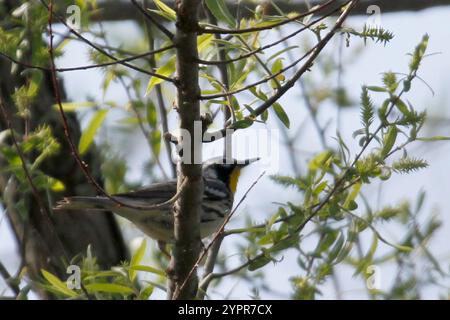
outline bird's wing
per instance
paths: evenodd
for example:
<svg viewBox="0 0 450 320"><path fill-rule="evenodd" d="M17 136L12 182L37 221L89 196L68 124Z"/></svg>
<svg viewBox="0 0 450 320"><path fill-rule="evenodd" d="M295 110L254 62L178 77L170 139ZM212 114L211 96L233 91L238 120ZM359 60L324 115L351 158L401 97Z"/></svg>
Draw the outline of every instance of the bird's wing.
<svg viewBox="0 0 450 320"><path fill-rule="evenodd" d="M153 203L158 203L166 201L172 198L176 193L177 187L177 183L174 179L166 182L156 183L142 189L130 192L112 195L115 197L120 198L126 198L138 200L142 199L143 200L145 199L146 203L150 204Z"/></svg>

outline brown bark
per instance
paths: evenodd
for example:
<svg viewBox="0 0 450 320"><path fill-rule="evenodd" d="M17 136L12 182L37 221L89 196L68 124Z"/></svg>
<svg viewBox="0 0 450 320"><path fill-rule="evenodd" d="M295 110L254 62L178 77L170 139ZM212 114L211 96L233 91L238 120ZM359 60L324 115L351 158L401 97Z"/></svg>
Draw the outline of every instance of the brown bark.
<svg viewBox="0 0 450 320"><path fill-rule="evenodd" d="M200 252L200 210L203 192L203 186L201 156L201 143L202 137L194 134L195 121L200 121L200 107L199 100L200 92L198 74L198 65L196 61L198 57L197 43L198 15L201 0L180 0L176 2L177 22L177 29L174 41L177 48L178 107L180 122L180 128L190 133L190 142L183 138L180 142L184 155L189 161L179 163L178 184L179 188L184 185L180 198L176 202L174 211L175 217L175 244L170 265L170 276L168 297L172 299L195 299L198 285L198 280L196 272L188 276L195 264ZM190 152L190 157L185 156ZM200 163L194 163L200 159ZM182 182L187 179L186 183Z"/></svg>

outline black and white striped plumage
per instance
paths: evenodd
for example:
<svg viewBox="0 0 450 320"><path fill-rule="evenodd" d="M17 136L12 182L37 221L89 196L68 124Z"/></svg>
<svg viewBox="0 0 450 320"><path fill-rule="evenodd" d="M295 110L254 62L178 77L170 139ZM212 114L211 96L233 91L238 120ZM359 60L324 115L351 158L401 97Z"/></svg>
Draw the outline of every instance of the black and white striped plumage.
<svg viewBox="0 0 450 320"><path fill-rule="evenodd" d="M202 206L202 210L200 214L200 230L202 239L214 233L221 225L232 208L235 189L232 185L231 177L233 176L237 179L240 169L252 161L247 161L240 165L235 161L229 164L213 159L204 163L203 173L204 179L204 192ZM56 210L66 210L111 211L131 221L147 235L156 240L164 242L170 242L174 241L173 232L173 204L169 204L150 210L139 210L119 205L106 197L68 197L57 203ZM118 201L138 207L150 206L166 202L175 196L177 189L177 182L175 180L153 184L146 188L136 191L123 194L113 195Z"/></svg>

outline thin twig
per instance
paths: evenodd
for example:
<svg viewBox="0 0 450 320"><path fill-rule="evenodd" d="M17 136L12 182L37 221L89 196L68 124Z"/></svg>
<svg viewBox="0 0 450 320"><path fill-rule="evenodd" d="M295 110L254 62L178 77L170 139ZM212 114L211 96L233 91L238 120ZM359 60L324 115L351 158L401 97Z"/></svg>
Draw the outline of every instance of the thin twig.
<svg viewBox="0 0 450 320"><path fill-rule="evenodd" d="M98 64L88 65L75 67L61 68L56 68L55 71L60 72L66 72L84 70L109 66L120 64L131 61L139 59L174 48L174 44L160 49L136 55L122 59L116 60L115 61ZM0 51L0 56L4 57L12 62L29 69L36 69L44 71L50 71L50 68L39 66L34 65L23 62L20 61L1 52Z"/></svg>
<svg viewBox="0 0 450 320"><path fill-rule="evenodd" d="M53 42L53 30L52 26L53 16L53 3L51 0L49 6L47 6L49 12L49 45L50 67L51 78L56 102L63 122L64 134L71 150L72 155L88 180L100 194L106 197L115 203L120 207L126 207L138 210L147 210L154 206L135 206L124 203L115 198L110 196L99 184L93 177L86 163L81 159L74 142L68 123L67 117L62 104L60 89L56 74L56 68L54 59Z"/></svg>
<svg viewBox="0 0 450 320"><path fill-rule="evenodd" d="M8 285L15 295L16 296L18 296L20 293L20 288L18 284L16 283L16 279L13 278L9 273L6 268L0 260L0 274L3 278L6 284Z"/></svg>
<svg viewBox="0 0 450 320"><path fill-rule="evenodd" d="M150 21L163 33L171 40L173 40L174 36L174 34L168 30L165 26L160 23L147 12L142 6L138 4L136 0L131 0L132 4Z"/></svg>
<svg viewBox="0 0 450 320"><path fill-rule="evenodd" d="M88 45L93 48L97 51L115 61L120 60L107 52L83 36L78 32L68 25L64 18L54 13L51 18L56 17L63 25L67 27L69 31ZM122 62L121 64L139 72L144 73L148 75L153 76L172 83L176 85L176 81L174 79L158 74L154 72L148 71L126 62ZM40 0L43 6L44 6L49 10L49 6L44 0Z"/></svg>

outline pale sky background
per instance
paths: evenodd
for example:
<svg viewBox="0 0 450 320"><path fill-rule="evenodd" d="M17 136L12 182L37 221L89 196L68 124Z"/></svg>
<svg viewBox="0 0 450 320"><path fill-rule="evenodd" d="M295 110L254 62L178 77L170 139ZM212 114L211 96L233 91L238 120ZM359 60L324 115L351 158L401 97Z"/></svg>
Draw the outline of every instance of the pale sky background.
<svg viewBox="0 0 450 320"><path fill-rule="evenodd" d="M444 7L412 13L381 14L381 25L395 34L395 38L386 47L369 41L361 56L346 68L343 81L354 99L359 98L361 84L380 84L380 73L386 71L406 72L410 57L405 54L412 51L425 32L430 35L429 53L441 53L425 59L419 74L435 91L434 97L423 83L416 81L408 97L418 109L427 108L430 117L439 119L442 126L427 127L422 134L428 136L441 135L450 136L448 85L450 81L450 31L447 20L450 15L450 8ZM403 199L414 200L420 190L427 190L427 198L423 218L437 209L444 225L432 242L432 250L441 261L448 265L450 254L448 246L450 239L449 201L450 173L448 166L450 159L450 143L440 142L425 146L418 143L409 148L411 154L426 159L431 166L420 172L404 176L396 175L382 187L382 203L394 205ZM242 226L244 213L249 213L256 222L261 222L278 208L274 202L295 201L298 195L294 192L276 186L266 175L252 191L232 222L232 226ZM271 264L265 267L266 280L276 294L261 293L262 298L287 298L291 288L289 278L298 274L298 267L295 260L296 255L287 253L278 265ZM101 72L76 72L64 74L65 85L70 99L84 101L87 96L100 97ZM245 170L235 199L239 199L263 169L270 173L291 174L291 169L285 149L281 147L280 152L273 153L270 158ZM14 273L18 263L16 247L4 216L0 213L0 260ZM126 176L131 180L139 176L148 153L143 139L134 145L130 144L119 152L126 158L128 165L135 168ZM353 277L351 271L344 267L337 270L344 299L366 298L362 281ZM297 87L281 101L291 118L293 131L307 116ZM233 298L248 298L252 293L248 284L229 279L211 296L217 299L228 295ZM298 148L298 159L306 160L314 152L320 150L314 126L308 124ZM356 150L356 144L351 137L352 132L359 127L359 110L354 108L343 111L341 128L344 139ZM73 43L66 48L67 56L58 62L58 66L74 66L87 64L86 52L79 44ZM136 25L131 23L105 25L108 31L127 34L127 41L133 41L132 34L136 34ZM393 243L402 238L396 229L386 224L378 227L379 231ZM104 99L125 102L126 98L119 86L113 85ZM381 268L381 289L388 289L391 284L391 268ZM353 37L350 48L344 48L344 61L352 58L354 49L361 46L361 41ZM237 260L233 240L225 243L230 257L226 260L231 268ZM320 112L322 125L336 117L335 110L328 108ZM335 292L330 284L323 288L321 299L335 299ZM361 29L367 17L353 17L348 20L349 25ZM221 152L221 145L206 147L204 159ZM364 188L364 192L373 201L377 200L369 196L377 193L378 183ZM261 155L262 150L252 149L244 155L238 153L236 157ZM437 298L439 293L434 290L427 290L424 298ZM130 231L126 224L128 242L140 233ZM235 135L235 141L240 144L246 136L242 132ZM329 137L335 137L335 127L331 126L327 133ZM336 41L327 50L335 53L337 46ZM109 123L114 124L115 117L113 113L109 118ZM278 128L277 124L271 121L268 128ZM164 297L163 293L155 291L155 297ZM0 279L0 294L5 284ZM176 122L172 111L172 129ZM380 245L381 251L387 249Z"/></svg>

